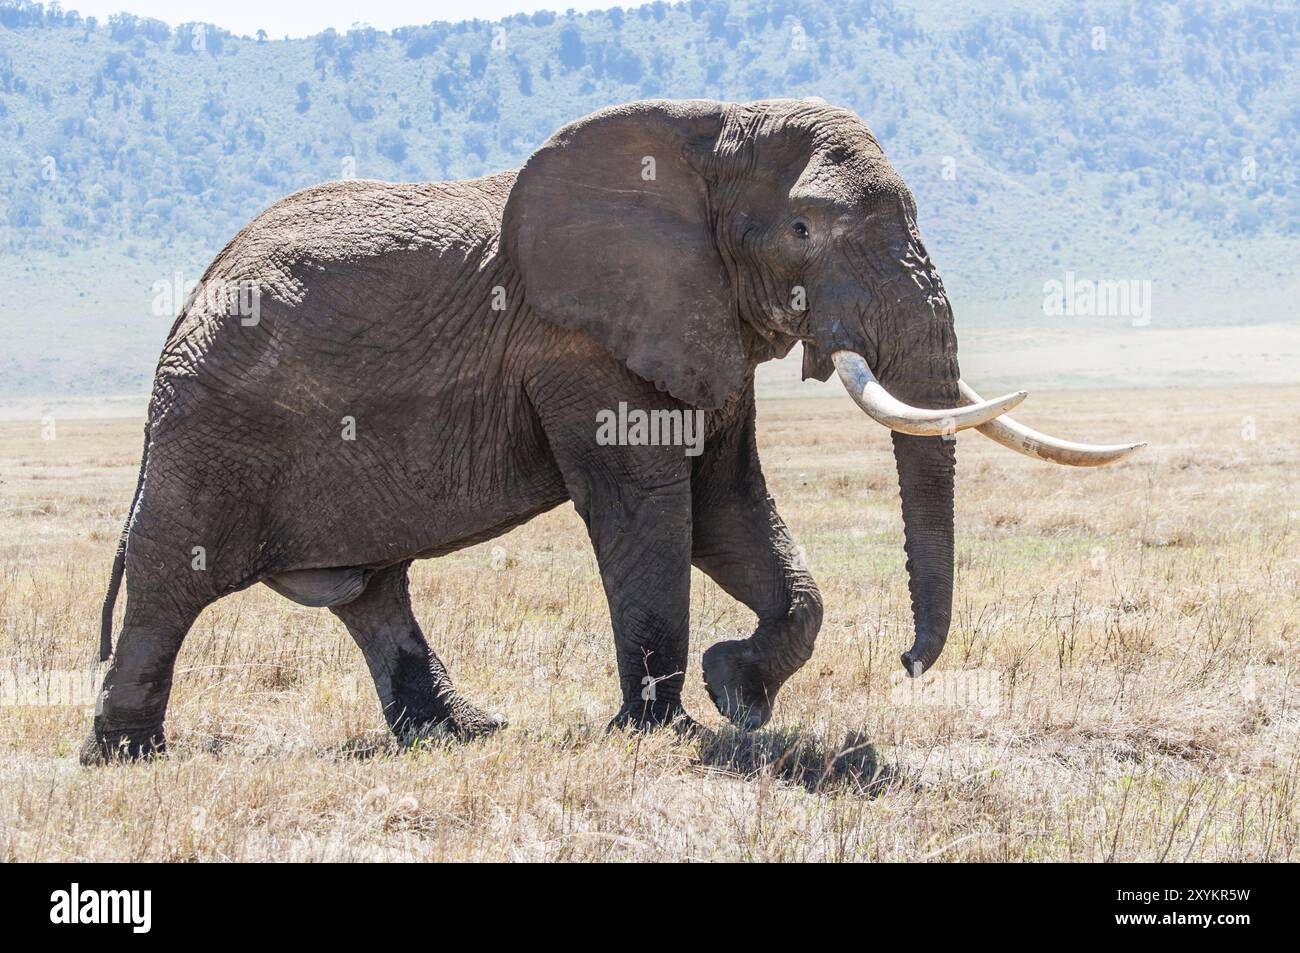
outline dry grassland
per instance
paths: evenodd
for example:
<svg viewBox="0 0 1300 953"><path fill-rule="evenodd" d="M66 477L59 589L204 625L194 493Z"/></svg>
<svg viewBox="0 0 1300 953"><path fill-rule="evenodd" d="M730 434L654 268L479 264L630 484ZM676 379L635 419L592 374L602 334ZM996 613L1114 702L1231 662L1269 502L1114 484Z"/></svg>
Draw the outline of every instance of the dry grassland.
<svg viewBox="0 0 1300 953"><path fill-rule="evenodd" d="M697 573L687 707L709 730L696 741L602 732L618 704L607 610L583 527L568 505L494 542L416 566L412 594L431 641L469 697L509 715L508 730L475 743L432 742L414 751L391 747L360 653L328 611L298 608L260 586L207 609L184 644L168 721L172 753L158 763L83 770L73 755L87 727L100 601L139 459L138 421L57 421L56 440L43 441L40 422L0 423L0 860L714 860L1300 860L1300 670L1300 388L1035 393L1020 413L1027 423L1081 439L1148 438L1153 446L1130 461L1102 471L1069 470L1020 458L973 434L960 436L957 589L952 636L940 664L918 684L902 680L897 654L911 639L897 494L887 435L844 400L765 401L758 412L767 479L824 592L827 614L815 657L785 688L767 730L741 737L723 725L699 682L699 653L715 640L748 635L752 616Z"/></svg>

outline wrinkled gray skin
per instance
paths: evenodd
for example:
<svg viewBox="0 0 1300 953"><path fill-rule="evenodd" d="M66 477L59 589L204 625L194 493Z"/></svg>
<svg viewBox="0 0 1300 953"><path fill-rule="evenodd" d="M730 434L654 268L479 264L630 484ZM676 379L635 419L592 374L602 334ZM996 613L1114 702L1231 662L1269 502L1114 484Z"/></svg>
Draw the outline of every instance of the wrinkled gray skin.
<svg viewBox="0 0 1300 953"><path fill-rule="evenodd" d="M755 447L753 368L804 341L805 375L826 379L834 349L860 352L892 395L922 408L958 405L956 344L950 307L917 232L914 201L863 122L851 112L808 100L737 104L654 101L607 109L563 128L520 170L457 183L339 182L306 189L264 211L219 254L204 283L256 282L261 322L250 327L194 298L178 318L161 355L150 407L141 484L129 518L105 616L125 566L127 610L83 760L159 752L176 654L196 614L217 598L260 582L303 604L330 607L367 657L389 725L402 738L440 729L471 737L502 724L457 693L411 611L406 574L412 562L480 543L571 499L588 528L608 598L624 705L614 722L639 727L678 720L687 657L689 569L693 563L759 617L751 638L714 644L704 655L704 680L719 710L745 729L765 724L780 686L810 658L822 616L822 599L767 491ZM894 435L917 641L903 662L928 668L944 647L952 598L954 445L950 440ZM623 403L638 409L702 409L707 413L704 453L690 458L681 447L597 446L596 413ZM345 417L355 418L355 441L341 439ZM195 546L205 547L206 569L192 569ZM642 698L645 677L657 680L652 702Z"/></svg>

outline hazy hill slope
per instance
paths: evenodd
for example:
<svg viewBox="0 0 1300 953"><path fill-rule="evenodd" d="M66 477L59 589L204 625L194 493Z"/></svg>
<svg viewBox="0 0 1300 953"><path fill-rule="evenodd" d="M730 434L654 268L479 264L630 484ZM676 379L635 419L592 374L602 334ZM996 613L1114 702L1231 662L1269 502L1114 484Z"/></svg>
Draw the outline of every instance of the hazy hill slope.
<svg viewBox="0 0 1300 953"><path fill-rule="evenodd" d="M922 226L965 322L1042 320L1043 285L1070 270L1084 277L1147 280L1155 287L1154 321L1166 324L1274 320L1296 292L1300 239L1300 82L1296 61L1300 14L1294 3L1180 4L1125 2L1038 5L1040 12L980 3L953 17L931 2L909 12L890 2L806 0L699 0L575 16L521 15L503 22L418 25L388 33L362 29L287 42L236 37L215 28L117 17L103 24L35 4L0 2L0 333L13 344L0 359L0 393L97 392L140 389L169 320L154 284L196 279L210 256L259 208L308 183L351 175L389 179L459 178L517 164L560 124L604 104L646 97L751 98L814 95L855 108L870 123L919 198Z"/></svg>

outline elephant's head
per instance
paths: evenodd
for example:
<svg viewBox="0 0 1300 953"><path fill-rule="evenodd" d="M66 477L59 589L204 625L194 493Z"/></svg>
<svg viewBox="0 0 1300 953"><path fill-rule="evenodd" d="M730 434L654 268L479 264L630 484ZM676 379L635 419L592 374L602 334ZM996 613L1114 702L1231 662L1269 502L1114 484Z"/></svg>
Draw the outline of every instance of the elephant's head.
<svg viewBox="0 0 1300 953"><path fill-rule="evenodd" d="M938 658L949 630L953 565L954 431L972 427L1028 455L1082 466L1109 462L1141 445L1094 447L1055 440L999 415L1025 397L1023 392L984 402L960 380L951 305L918 233L914 200L860 117L818 101L781 100L736 105L702 101L651 101L606 109L566 126L529 159L513 188L504 216L504 248L522 274L529 304L550 320L587 332L639 374L688 404L715 409L743 385L754 365L804 343L804 376L825 380L836 369L855 403L892 431L900 484L916 642L901 658L910 674L919 675Z"/></svg>

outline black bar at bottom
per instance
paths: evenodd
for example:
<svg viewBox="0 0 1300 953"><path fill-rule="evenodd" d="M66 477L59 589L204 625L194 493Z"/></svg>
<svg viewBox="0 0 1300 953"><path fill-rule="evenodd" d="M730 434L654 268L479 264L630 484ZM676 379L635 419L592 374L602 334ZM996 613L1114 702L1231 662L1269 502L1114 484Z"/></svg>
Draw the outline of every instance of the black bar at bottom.
<svg viewBox="0 0 1300 953"><path fill-rule="evenodd" d="M416 931L468 913L461 927L493 934L504 926L576 936L605 922L616 908L634 919L644 918L647 931L676 930L701 917L739 938L769 929L772 919L875 933L884 924L927 941L948 937L967 940L1043 928L1057 938L1200 936L1220 942L1260 928L1283 929L1289 922L1280 909L1290 894L1288 868L1259 866L947 865L822 867L817 869L764 870L628 865L595 872L585 869L509 870L497 866L311 865L11 865L0 869L0 904L9 930L135 942L178 936L212 942L222 939L379 939L386 925ZM480 918L498 905L509 916Z"/></svg>

